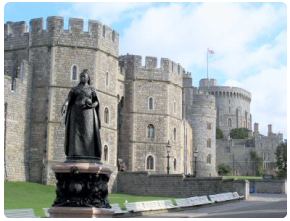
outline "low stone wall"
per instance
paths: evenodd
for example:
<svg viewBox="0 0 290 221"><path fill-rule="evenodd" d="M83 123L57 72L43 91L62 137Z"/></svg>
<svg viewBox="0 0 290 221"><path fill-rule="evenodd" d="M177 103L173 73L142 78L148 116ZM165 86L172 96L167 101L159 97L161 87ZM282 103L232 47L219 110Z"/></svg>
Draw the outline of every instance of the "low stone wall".
<svg viewBox="0 0 290 221"><path fill-rule="evenodd" d="M287 184L286 180L251 180L250 183L252 190L251 192L258 193L267 193L282 194L286 194L287 192Z"/></svg>
<svg viewBox="0 0 290 221"><path fill-rule="evenodd" d="M117 192L122 193L141 195L161 196L178 197L187 197L194 196L207 195L225 192L237 192L241 195L243 195L247 198L249 194L249 181L235 180L230 179L228 180L224 180L220 177L204 177L206 178L198 177L186 177L181 174L163 175L165 174L150 174L146 172L119 172L117 178Z"/></svg>

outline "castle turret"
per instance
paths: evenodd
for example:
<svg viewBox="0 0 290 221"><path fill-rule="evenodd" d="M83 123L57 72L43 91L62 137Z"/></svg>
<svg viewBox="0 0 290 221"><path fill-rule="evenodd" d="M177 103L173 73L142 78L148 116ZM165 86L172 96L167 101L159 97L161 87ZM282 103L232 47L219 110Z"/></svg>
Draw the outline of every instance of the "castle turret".
<svg viewBox="0 0 290 221"><path fill-rule="evenodd" d="M186 116L189 122L192 127L193 137L193 153L196 152L197 158L193 158L193 161L197 160L196 164L196 168L193 168L193 172L196 176L201 177L216 176L216 144L215 139L216 129L216 117L215 100L214 96L206 94L199 92L197 93L193 92L192 102L192 106L188 107L187 116Z"/></svg>
<svg viewBox="0 0 290 221"><path fill-rule="evenodd" d="M224 137L227 137L232 129L237 128L246 128L250 130L252 129L251 126L252 122L250 111L251 93L241 88L225 86L220 86L216 85L216 79L201 79L200 81L199 90L203 91L215 96L216 102L217 116L216 123L217 127L223 131Z"/></svg>

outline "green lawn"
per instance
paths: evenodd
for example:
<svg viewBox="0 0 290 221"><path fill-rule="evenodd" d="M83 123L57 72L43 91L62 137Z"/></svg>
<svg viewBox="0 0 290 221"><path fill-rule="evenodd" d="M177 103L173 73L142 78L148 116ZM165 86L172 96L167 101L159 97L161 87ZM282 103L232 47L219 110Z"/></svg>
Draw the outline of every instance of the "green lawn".
<svg viewBox="0 0 290 221"><path fill-rule="evenodd" d="M37 216L44 216L43 209L41 208L49 208L53 202L55 198L55 186L48 186L34 183L22 182L5 182L4 189L4 208L7 209L33 208ZM170 199L170 198L163 197L143 196L139 196L124 194L115 194L110 194L109 199L110 203L118 203L122 208L126 199L129 202L148 201L153 200L166 199Z"/></svg>
<svg viewBox="0 0 290 221"><path fill-rule="evenodd" d="M223 179L229 179L244 180L251 180L258 179L262 179L262 177L256 176L223 176Z"/></svg>

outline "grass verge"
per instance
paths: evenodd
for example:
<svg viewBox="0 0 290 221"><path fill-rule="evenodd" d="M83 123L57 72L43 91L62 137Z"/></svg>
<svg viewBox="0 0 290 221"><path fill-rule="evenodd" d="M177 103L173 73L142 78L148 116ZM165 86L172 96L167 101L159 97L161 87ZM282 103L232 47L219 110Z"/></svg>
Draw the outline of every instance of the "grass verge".
<svg viewBox="0 0 290 221"><path fill-rule="evenodd" d="M4 208L7 209L33 208L36 215L40 217L44 217L43 208L49 208L53 202L55 198L55 187L53 186L39 184L35 183L23 182L14 182L6 181L4 185ZM124 209L124 204L127 199L128 202L132 202L147 201L156 200L171 199L167 197L145 196L130 195L128 194L115 193L113 194L109 194L109 200L111 204L115 203L119 203L119 205Z"/></svg>

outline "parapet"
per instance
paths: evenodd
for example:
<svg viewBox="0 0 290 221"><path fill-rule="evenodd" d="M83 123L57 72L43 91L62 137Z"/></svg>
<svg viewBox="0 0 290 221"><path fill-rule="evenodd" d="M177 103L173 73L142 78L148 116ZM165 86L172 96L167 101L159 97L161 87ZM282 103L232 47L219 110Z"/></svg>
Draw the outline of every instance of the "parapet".
<svg viewBox="0 0 290 221"><path fill-rule="evenodd" d="M34 34L45 32L52 33L57 33L68 32L73 34L76 33L87 33L93 36L97 36L108 39L110 38L111 41L115 41L118 40L118 33L109 27L99 22L100 21L90 20L88 22L88 28L89 26L88 32L84 31L84 20L79 18L69 18L68 30L64 30L64 18L59 16L51 16L47 17L46 24L46 29L44 29L43 24L43 18L39 18L31 19L29 23L29 33ZM25 20L20 22L7 22L4 26L4 30L5 36L14 35L20 35L27 32L27 26Z"/></svg>
<svg viewBox="0 0 290 221"><path fill-rule="evenodd" d="M18 22L8 22L5 24L4 25L4 35L7 36L15 36L24 35L22 34L27 33L28 29L27 31L27 26L25 21L22 21Z"/></svg>
<svg viewBox="0 0 290 221"><path fill-rule="evenodd" d="M251 93L244 89L236 87L224 86L211 86L207 87L200 87L200 89L204 91L208 91L210 94L221 97L225 97L242 98L248 100L250 103L251 99Z"/></svg>
<svg viewBox="0 0 290 221"><path fill-rule="evenodd" d="M142 66L142 56L138 55L132 55L126 54L128 55L120 56L120 60L124 63L126 63L143 70L158 70L160 71L183 76L184 74L189 75L190 75L190 73L185 71L185 70L181 65L174 62L167 58L161 58L160 61L160 67L158 67L158 61L157 57L147 56L145 58L145 64L146 65Z"/></svg>
<svg viewBox="0 0 290 221"><path fill-rule="evenodd" d="M199 82L199 87L209 87L216 86L217 84L217 83L216 79L201 79Z"/></svg>

